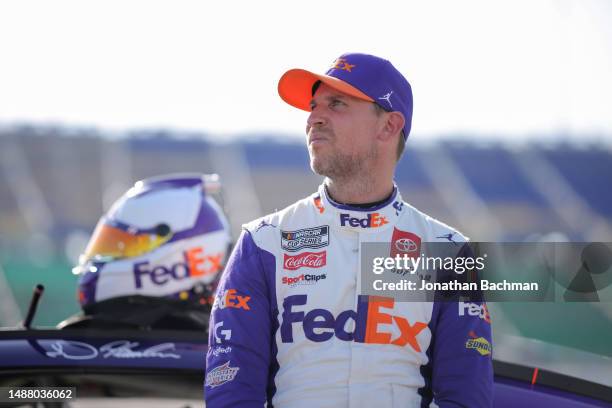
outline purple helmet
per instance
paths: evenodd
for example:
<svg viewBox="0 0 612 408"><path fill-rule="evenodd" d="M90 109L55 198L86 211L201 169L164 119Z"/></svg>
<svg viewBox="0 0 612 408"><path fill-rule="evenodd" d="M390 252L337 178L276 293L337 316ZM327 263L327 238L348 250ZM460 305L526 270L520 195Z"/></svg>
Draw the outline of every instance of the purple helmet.
<svg viewBox="0 0 612 408"><path fill-rule="evenodd" d="M80 275L78 287L78 299L83 308L107 299L137 295L156 297L167 297L185 300L196 300L202 303L209 301L202 294L211 295L227 256L231 241L228 222L221 208L209 194L221 189L217 175L190 174L174 174L155 177L139 181L114 203L109 211L101 217L86 248L73 272Z"/></svg>

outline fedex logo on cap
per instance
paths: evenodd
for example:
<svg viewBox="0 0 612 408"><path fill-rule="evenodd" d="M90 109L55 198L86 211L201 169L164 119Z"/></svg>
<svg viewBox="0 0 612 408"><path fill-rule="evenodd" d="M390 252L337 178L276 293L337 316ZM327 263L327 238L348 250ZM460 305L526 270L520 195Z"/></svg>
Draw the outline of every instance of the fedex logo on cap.
<svg viewBox="0 0 612 408"><path fill-rule="evenodd" d="M209 255L204 255L202 247L195 247L183 252L184 262L178 262L167 267L162 265L157 265L149 269L149 261L138 262L133 265L133 271L135 282L135 287L139 289L143 287L143 278L157 286L166 284L170 281L175 280L181 280L192 277L199 277L204 276L218 272L221 268L222 254L220 253Z"/></svg>
<svg viewBox="0 0 612 408"><path fill-rule="evenodd" d="M314 342L324 342L330 340L334 336L343 341L351 341L374 344L390 344L402 347L409 345L415 352L422 352L416 336L428 325L423 322L410 322L404 317L392 315L380 309L394 309L394 299L374 296L359 295L357 311L351 310L344 311L335 316L327 309L315 309L308 311L296 309L307 304L308 295L294 295L284 298L283 307L282 323L280 328L282 343L292 343L294 324L300 324L306 338ZM393 339L392 333L384 329L383 325L394 325L399 331L399 335ZM355 322L353 331L347 331L346 327L349 319Z"/></svg>
<svg viewBox="0 0 612 408"><path fill-rule="evenodd" d="M359 218L353 217L349 214L345 213L340 213L340 220L341 226L346 226L366 228L377 228L389 223L388 222L387 218L383 216L377 212L372 213L368 213L366 218Z"/></svg>
<svg viewBox="0 0 612 408"><path fill-rule="evenodd" d="M353 64L349 64L349 62L344 58L339 58L335 60L333 65L330 69L330 70L335 69L346 70L344 71L352 72L352 69L356 66Z"/></svg>

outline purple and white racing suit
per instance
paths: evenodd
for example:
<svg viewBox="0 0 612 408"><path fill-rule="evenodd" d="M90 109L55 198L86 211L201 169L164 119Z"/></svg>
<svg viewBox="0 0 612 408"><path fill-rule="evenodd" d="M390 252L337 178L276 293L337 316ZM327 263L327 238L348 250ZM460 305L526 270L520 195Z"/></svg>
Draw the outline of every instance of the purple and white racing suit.
<svg viewBox="0 0 612 408"><path fill-rule="evenodd" d="M376 207L365 209L341 205L331 201L322 185L318 192L285 209L245 225L221 280L211 318L206 370L205 396L208 407L356 407L491 407L493 384L490 319L484 302L399 302L390 297L369 296L361 293L360 254L363 243L378 242L390 244L400 241L407 250L418 250L418 243L444 241L465 242L466 238L454 230L403 202L396 187L388 201Z"/></svg>

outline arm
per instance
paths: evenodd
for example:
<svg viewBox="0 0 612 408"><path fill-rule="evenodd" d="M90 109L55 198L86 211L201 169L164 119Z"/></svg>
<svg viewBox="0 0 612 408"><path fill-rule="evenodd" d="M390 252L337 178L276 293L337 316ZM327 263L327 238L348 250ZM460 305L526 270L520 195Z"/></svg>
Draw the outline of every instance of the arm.
<svg viewBox="0 0 612 408"><path fill-rule="evenodd" d="M206 358L205 400L208 407L263 407L272 391L269 379L272 373L271 367L274 356L273 333L277 324L276 319L277 310L275 297L274 278L275 259L273 255L257 247L250 233L245 230L241 235L229 260L218 288L211 316L209 335L209 348Z"/></svg>
<svg viewBox="0 0 612 408"><path fill-rule="evenodd" d="M493 396L492 344L490 316L483 298L477 295L475 301L457 299L435 302L432 317L431 329L433 336L431 346L428 352L429 364L422 368L427 379L426 392L441 408L468 407L472 408L491 407ZM473 256L470 248L465 244L460 256Z"/></svg>

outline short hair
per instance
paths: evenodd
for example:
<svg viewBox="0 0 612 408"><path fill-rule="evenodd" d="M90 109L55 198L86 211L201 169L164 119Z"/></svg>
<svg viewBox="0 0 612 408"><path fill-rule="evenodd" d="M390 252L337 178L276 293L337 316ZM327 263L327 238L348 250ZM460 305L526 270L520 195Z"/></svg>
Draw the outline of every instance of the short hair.
<svg viewBox="0 0 612 408"><path fill-rule="evenodd" d="M398 142L396 152L396 163L397 161L398 163L402 156L405 149L405 145L406 143L404 135L404 131L402 128ZM379 116L384 112L389 112L377 103L373 102L375 113Z"/></svg>

